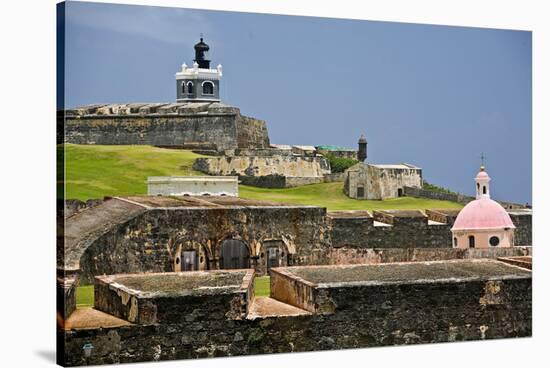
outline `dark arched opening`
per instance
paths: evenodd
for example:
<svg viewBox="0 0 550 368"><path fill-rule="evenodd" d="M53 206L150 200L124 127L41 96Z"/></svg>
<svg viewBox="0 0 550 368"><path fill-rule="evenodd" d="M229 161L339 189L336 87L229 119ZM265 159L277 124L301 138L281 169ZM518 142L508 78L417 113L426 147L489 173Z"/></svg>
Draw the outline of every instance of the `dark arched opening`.
<svg viewBox="0 0 550 368"><path fill-rule="evenodd" d="M221 243L220 250L220 258L219 265L220 269L241 269L250 267L250 255L249 250L247 246L243 241L235 239L226 239Z"/></svg>
<svg viewBox="0 0 550 368"><path fill-rule="evenodd" d="M212 82L204 82L202 86L203 90L203 95L213 95L214 93L214 86Z"/></svg>
<svg viewBox="0 0 550 368"><path fill-rule="evenodd" d="M472 235L471 234L468 238L469 242L469 248L475 248L475 237Z"/></svg>

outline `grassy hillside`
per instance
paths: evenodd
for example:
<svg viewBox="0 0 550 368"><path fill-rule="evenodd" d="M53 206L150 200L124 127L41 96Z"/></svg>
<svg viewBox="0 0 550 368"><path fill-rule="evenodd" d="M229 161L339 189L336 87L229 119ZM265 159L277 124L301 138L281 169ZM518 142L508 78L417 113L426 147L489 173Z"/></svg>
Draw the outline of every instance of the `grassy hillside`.
<svg viewBox="0 0 550 368"><path fill-rule="evenodd" d="M351 199L343 193L343 183L339 182L331 183L315 184L292 188L278 189L269 189L246 186L240 186L239 189L241 198L263 199L294 204L298 204L315 205L325 207L329 210L358 210L391 209L415 209L438 208L462 208L460 204L453 202L408 197L404 197L380 201Z"/></svg>
<svg viewBox="0 0 550 368"><path fill-rule="evenodd" d="M193 160L200 156L189 151L158 148L149 146L122 146L78 145L66 144L65 152L66 198L74 198L83 200L107 196L141 194L146 194L146 180L148 176L179 175L202 175L192 169ZM460 204L449 202L406 197L382 201L371 201L351 199L345 196L342 190L343 183L324 183L284 189L270 189L245 186L240 185L239 190L241 198L261 199L296 204L316 205L326 207L330 210L401 209L449 208L461 208Z"/></svg>
<svg viewBox="0 0 550 368"><path fill-rule="evenodd" d="M145 194L147 190L146 181L148 176L180 175L202 175L192 169L193 160L200 156L189 151L158 148L150 146L123 146L79 145L65 144L66 198L86 200L92 198L101 198L105 196L120 195Z"/></svg>

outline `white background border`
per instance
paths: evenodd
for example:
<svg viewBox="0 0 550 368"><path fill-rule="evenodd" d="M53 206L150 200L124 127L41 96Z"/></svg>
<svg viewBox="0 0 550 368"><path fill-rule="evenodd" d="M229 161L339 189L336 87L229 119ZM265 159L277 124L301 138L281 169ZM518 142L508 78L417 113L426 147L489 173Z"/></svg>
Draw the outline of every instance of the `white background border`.
<svg viewBox="0 0 550 368"><path fill-rule="evenodd" d="M2 46L0 60L2 100L0 110L1 188L2 198L0 252L1 291L0 296L0 367L37 367L53 365L55 346L55 67L55 0L20 1L13 0L1 2L0 22ZM109 1L110 2L301 15L529 30L533 30L533 96L534 234L535 254L533 338L511 339L495 341L362 349L311 353L300 353L159 363L148 363L145 367L210 367L277 366L340 367L351 364L360 366L483 367L518 367L546 365L550 342L550 307L548 294L550 238L545 233L549 196L547 191L548 173L543 157L550 157L548 146L549 101L550 29L545 1L389 0L379 2L342 0L329 2L297 0L261 0L141 1Z"/></svg>

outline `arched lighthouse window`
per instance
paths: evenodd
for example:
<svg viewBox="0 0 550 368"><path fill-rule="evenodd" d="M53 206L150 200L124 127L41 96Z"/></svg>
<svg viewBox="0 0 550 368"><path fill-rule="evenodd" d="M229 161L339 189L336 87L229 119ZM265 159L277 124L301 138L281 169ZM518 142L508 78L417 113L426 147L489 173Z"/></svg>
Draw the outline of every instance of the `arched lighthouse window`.
<svg viewBox="0 0 550 368"><path fill-rule="evenodd" d="M213 95L214 93L214 86L212 82L204 82L202 86L203 90L203 94L206 95Z"/></svg>
<svg viewBox="0 0 550 368"><path fill-rule="evenodd" d="M181 93L184 94L185 92L185 82L183 82L181 86Z"/></svg>
<svg viewBox="0 0 550 368"><path fill-rule="evenodd" d="M193 93L193 89L194 87L192 82L188 82L187 85L188 94L192 94Z"/></svg>

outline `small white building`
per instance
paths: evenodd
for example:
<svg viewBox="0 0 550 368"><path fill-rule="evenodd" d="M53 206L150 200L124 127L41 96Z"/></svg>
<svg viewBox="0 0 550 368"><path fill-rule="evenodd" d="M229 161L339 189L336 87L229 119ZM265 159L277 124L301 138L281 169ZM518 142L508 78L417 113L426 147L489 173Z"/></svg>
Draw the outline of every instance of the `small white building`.
<svg viewBox="0 0 550 368"><path fill-rule="evenodd" d="M460 212L457 217L451 230L453 238L453 246L457 248L480 248L509 247L513 246L515 227L509 215L503 207L496 201L490 199L489 182L491 180L483 165L481 168L475 179L476 185L476 199L468 203Z"/></svg>
<svg viewBox="0 0 550 368"><path fill-rule="evenodd" d="M148 177L147 183L148 195L185 196L203 196L207 195L216 196L229 196L238 197L238 177L234 176L190 176L186 177L164 176Z"/></svg>

